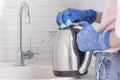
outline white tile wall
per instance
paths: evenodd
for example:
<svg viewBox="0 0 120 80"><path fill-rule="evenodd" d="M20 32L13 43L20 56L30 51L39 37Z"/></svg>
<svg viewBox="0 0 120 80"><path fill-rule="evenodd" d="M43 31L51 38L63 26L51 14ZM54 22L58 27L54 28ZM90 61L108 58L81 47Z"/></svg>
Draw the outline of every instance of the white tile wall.
<svg viewBox="0 0 120 80"><path fill-rule="evenodd" d="M32 49L33 51L39 53L39 55L36 55L33 59L29 60L27 60L27 63L32 63L39 64L41 63L46 64L51 64L51 56L55 37L57 29L56 20L56 16L58 12L63 10L69 7L74 8L83 9L87 9L92 8L99 11L103 10L103 4L104 2L100 0L26 0L26 1L29 5L30 8L31 22L30 24L25 24L23 19L23 50L25 50L29 49L29 42L31 37ZM18 36L19 20L18 11L19 13L19 8L21 4L22 0L2 0L4 1L3 14L1 19L0 17L0 61L3 62L15 62L15 58L16 52L18 45ZM45 62L43 61L46 61L46 63Z"/></svg>

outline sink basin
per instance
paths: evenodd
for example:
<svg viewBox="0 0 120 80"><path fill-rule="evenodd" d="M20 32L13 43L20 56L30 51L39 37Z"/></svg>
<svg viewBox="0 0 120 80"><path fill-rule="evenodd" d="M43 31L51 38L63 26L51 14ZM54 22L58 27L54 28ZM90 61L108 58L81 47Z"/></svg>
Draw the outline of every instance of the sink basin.
<svg viewBox="0 0 120 80"><path fill-rule="evenodd" d="M52 66L48 66L42 65L44 66L40 65L33 65L19 66L15 66L14 64L8 63L0 63L0 80L11 80L9 79L14 80L37 80L35 79L40 80L80 80L80 79L81 78L81 80L89 80L93 80L93 76L91 76L91 71L89 76L89 74L84 76L80 77L79 79L76 79L71 77L55 77L52 70Z"/></svg>
<svg viewBox="0 0 120 80"><path fill-rule="evenodd" d="M0 79L3 79L1 80L6 79L4 80L9 79L14 79L25 80L29 79L28 80L32 79L33 80L35 79L40 80L38 79L42 80L40 79L45 80L49 80L47 79L51 80L55 80L53 79L58 80L74 80L72 78L68 78L56 77L54 76L52 70L52 66L46 66L32 65L20 66L16 66L12 64L1 63L0 66Z"/></svg>

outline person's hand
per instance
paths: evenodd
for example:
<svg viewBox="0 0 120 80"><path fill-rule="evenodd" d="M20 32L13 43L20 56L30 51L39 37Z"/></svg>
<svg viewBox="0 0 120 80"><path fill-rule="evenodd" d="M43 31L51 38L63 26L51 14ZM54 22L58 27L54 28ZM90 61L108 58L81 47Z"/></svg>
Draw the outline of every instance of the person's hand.
<svg viewBox="0 0 120 80"><path fill-rule="evenodd" d="M100 33L96 32L94 28L87 22L86 21L82 21L81 23L80 21L80 25L84 28L78 32L77 35L77 41L76 39L78 47L80 51L85 52L85 51L100 50L104 50L109 48L108 41L109 35L111 31L112 30L109 30L104 33Z"/></svg>
<svg viewBox="0 0 120 80"><path fill-rule="evenodd" d="M56 23L57 21L58 26L60 26L60 28L65 28L71 25L72 25L72 23L83 21L86 21L90 23L90 24L94 22L96 18L97 12L91 9L87 10L80 10L69 8L67 9L62 12L60 12L58 13Z"/></svg>

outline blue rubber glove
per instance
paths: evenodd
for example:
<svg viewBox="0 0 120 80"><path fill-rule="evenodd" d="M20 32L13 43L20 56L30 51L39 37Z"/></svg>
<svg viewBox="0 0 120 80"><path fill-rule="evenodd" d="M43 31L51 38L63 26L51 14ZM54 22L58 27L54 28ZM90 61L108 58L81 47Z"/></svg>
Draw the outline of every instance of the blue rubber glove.
<svg viewBox="0 0 120 80"><path fill-rule="evenodd" d="M96 32L94 28L87 22L86 21L82 21L81 23L80 21L80 25L84 28L78 32L77 37L77 41L76 39L78 47L80 51L85 52L85 51L100 50L104 50L109 48L108 41L109 35L111 31L112 30L109 30L104 33L100 33Z"/></svg>
<svg viewBox="0 0 120 80"><path fill-rule="evenodd" d="M57 21L58 26L60 26L60 28L65 28L71 25L72 25L72 23L83 21L86 21L90 23L91 24L95 21L96 17L96 13L97 15L96 11L92 10L93 9L85 10L80 10L69 8L67 9L62 12L58 13L56 23Z"/></svg>

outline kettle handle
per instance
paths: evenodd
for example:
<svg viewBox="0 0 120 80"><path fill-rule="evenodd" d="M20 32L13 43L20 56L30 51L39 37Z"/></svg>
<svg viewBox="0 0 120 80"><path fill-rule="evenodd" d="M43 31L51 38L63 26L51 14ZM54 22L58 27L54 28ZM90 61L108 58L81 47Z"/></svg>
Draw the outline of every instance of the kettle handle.
<svg viewBox="0 0 120 80"><path fill-rule="evenodd" d="M90 64L92 57L92 53L94 52L91 51L87 51L89 52L86 52L84 60L79 70L79 73L82 75L86 73Z"/></svg>
<svg viewBox="0 0 120 80"><path fill-rule="evenodd" d="M91 61L92 57L92 55L93 51L87 51L85 54L85 56L83 61L79 69L79 73L82 75L84 75L87 71ZM82 29L83 27L78 24L75 24L71 26L70 29L72 30L77 29L78 31ZM74 32L75 32L75 31L74 30Z"/></svg>
<svg viewBox="0 0 120 80"><path fill-rule="evenodd" d="M59 28L60 30L71 29L72 30L73 29L77 29L81 30L83 27L78 24L80 23L73 23L73 24L67 27L63 28Z"/></svg>
<svg viewBox="0 0 120 80"><path fill-rule="evenodd" d="M69 29L77 29L82 30L80 29L84 28L77 23L75 23L69 27L71 28Z"/></svg>
<svg viewBox="0 0 120 80"><path fill-rule="evenodd" d="M79 73L82 75L84 75L87 71L91 61L92 57L92 55L93 51L89 51L85 52L85 53L84 57L85 56L83 61L79 69ZM78 31L82 29L83 27L77 24L75 24L71 26L70 28L77 36ZM75 32L75 30L76 30L76 31Z"/></svg>

